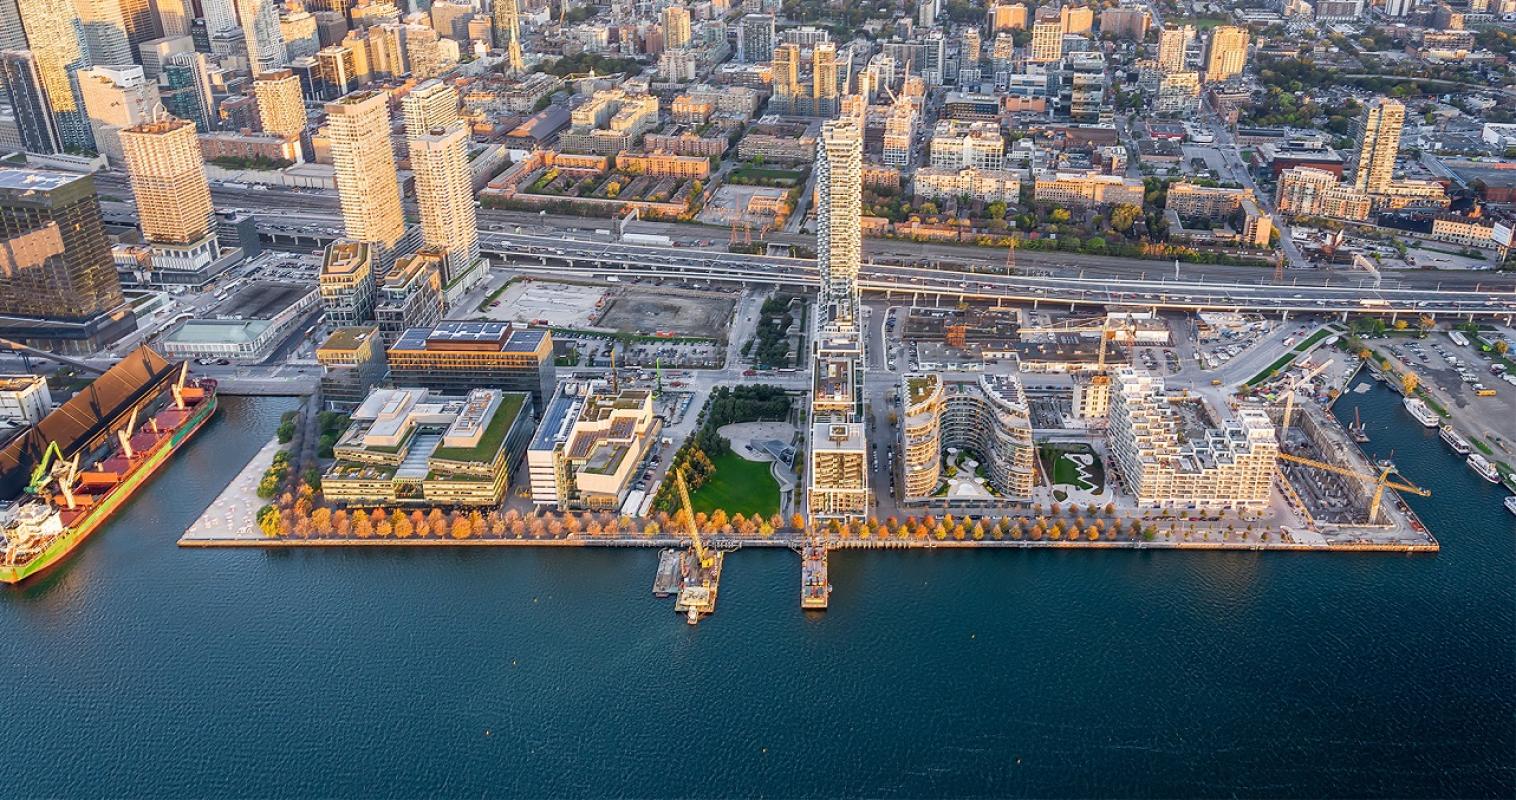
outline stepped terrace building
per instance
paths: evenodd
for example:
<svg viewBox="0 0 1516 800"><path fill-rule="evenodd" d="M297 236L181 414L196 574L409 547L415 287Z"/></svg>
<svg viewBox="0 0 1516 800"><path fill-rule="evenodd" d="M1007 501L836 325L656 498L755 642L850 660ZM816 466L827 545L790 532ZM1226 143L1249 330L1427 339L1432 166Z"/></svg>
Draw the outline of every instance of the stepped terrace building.
<svg viewBox="0 0 1516 800"><path fill-rule="evenodd" d="M990 487L1002 497L1017 499L1030 498L1036 482L1036 451L1033 442L1029 408L1019 377L1010 373L950 372L907 374L901 383L904 401L900 443L902 502L921 502L933 497L942 481L943 454L949 447L973 452L984 469Z"/></svg>
<svg viewBox="0 0 1516 800"><path fill-rule="evenodd" d="M654 414L652 392L644 389L628 389L613 394L601 388L579 397L562 395L570 402L556 418L547 415L528 453L528 464L533 478L533 500L549 501L564 509L587 510L616 510L625 502L642 463L661 431L661 422ZM540 486L550 476L551 489ZM550 407L558 410L558 397Z"/></svg>
<svg viewBox="0 0 1516 800"><path fill-rule="evenodd" d="M336 502L357 505L425 504L447 506L497 506L504 500L513 466L519 462L534 426L528 395L480 388L462 397L439 396L424 388L376 389L351 415L352 423L334 446L336 461L322 478L323 495Z"/></svg>
<svg viewBox="0 0 1516 800"><path fill-rule="evenodd" d="M1195 423L1181 415L1181 399L1166 395L1161 377L1126 366L1116 371L1110 399L1108 442L1111 459L1140 505L1164 508L1185 508L1262 510L1269 503L1275 466L1279 450L1274 426L1262 409L1241 409L1234 419L1217 427Z"/></svg>

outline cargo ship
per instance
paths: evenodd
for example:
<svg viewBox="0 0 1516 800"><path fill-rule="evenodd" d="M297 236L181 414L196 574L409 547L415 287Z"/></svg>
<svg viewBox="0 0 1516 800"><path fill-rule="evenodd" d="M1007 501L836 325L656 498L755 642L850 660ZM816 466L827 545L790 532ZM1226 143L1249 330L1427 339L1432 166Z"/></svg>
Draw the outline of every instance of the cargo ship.
<svg viewBox="0 0 1516 800"><path fill-rule="evenodd" d="M70 454L56 439L49 441L41 456L31 468L29 480L19 499L0 507L0 582L15 584L40 573L65 557L118 511L213 415L218 405L215 380L207 379L189 381L186 363L179 366L178 379L163 389L163 381L137 386L148 391L131 396L127 424L110 432L96 425L87 441L100 440L95 446L76 449ZM67 405L53 414L78 412ZM34 429L46 434L48 419ZM16 459L5 459L12 468L18 466ZM113 389L109 386L92 397Z"/></svg>

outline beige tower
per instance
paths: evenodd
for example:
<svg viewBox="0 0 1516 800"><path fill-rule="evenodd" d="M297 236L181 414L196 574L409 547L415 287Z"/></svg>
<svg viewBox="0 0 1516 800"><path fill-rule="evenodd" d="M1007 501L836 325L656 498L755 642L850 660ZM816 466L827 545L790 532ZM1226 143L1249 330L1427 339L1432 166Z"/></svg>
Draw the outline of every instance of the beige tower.
<svg viewBox="0 0 1516 800"><path fill-rule="evenodd" d="M1390 185L1404 122L1405 106L1397 100L1381 97L1373 101L1366 107L1360 122L1361 128L1357 159L1354 174L1354 186L1358 191L1372 194L1385 192Z"/></svg>
<svg viewBox="0 0 1516 800"><path fill-rule="evenodd" d="M664 47L669 50L681 48L687 46L691 40L691 18L689 10L680 5L672 5L665 8L662 13L662 21L664 33Z"/></svg>
<svg viewBox="0 0 1516 800"><path fill-rule="evenodd" d="M201 152L193 122L169 118L127 128L121 131L120 139L143 235L153 251L155 271L199 271L220 256L212 221L212 205Z"/></svg>
<svg viewBox="0 0 1516 800"><path fill-rule="evenodd" d="M259 74L254 81L254 94L257 102L260 124L264 132L285 136L294 136L297 140L304 136L308 121L299 79L291 70L282 69Z"/></svg>
<svg viewBox="0 0 1516 800"><path fill-rule="evenodd" d="M381 267L377 272L382 277L393 263L405 231L394 153L390 140L390 117L387 94L375 91L358 91L326 104L330 145L341 209L348 238L370 244L376 252Z"/></svg>
<svg viewBox="0 0 1516 800"><path fill-rule="evenodd" d="M813 97L818 98L835 98L838 93L838 70L836 46L830 42L823 42L815 45L813 52Z"/></svg>
<svg viewBox="0 0 1516 800"><path fill-rule="evenodd" d="M456 89L440 80L432 79L421 84L407 94L400 104L407 137L413 137L425 134L436 128L447 127L458 121L459 96Z"/></svg>
<svg viewBox="0 0 1516 800"><path fill-rule="evenodd" d="M791 96L798 94L799 76L800 46L794 43L784 43L775 48L771 67L773 91L778 96Z"/></svg>
<svg viewBox="0 0 1516 800"><path fill-rule="evenodd" d="M1194 29L1190 26L1166 26L1159 32L1157 67L1164 72L1178 72L1184 70L1186 51L1194 36Z"/></svg>
<svg viewBox="0 0 1516 800"><path fill-rule="evenodd" d="M1224 81L1241 74L1245 68L1249 38L1248 30L1233 26L1217 26L1212 32L1205 70L1205 79L1209 82Z"/></svg>
<svg viewBox="0 0 1516 800"><path fill-rule="evenodd" d="M1029 59L1030 63L1046 63L1058 61L1062 58L1062 47L1063 25L1058 11L1048 6L1038 9L1032 30Z"/></svg>

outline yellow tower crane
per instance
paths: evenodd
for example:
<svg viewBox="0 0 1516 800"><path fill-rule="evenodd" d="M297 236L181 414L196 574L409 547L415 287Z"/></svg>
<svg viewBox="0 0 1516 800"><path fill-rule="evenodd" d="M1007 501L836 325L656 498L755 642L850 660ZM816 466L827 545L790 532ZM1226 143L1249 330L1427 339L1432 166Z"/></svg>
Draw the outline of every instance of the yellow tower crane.
<svg viewBox="0 0 1516 800"><path fill-rule="evenodd" d="M699 565L703 569L710 569L714 564L714 555L705 549L696 525L683 468L675 472L675 480L680 499L685 516L687 530L692 539L692 543Z"/></svg>
<svg viewBox="0 0 1516 800"><path fill-rule="evenodd" d="M1377 517L1385 488L1390 488L1424 497L1432 496L1430 491L1416 486L1389 480L1388 476L1393 471L1393 467L1383 467L1376 480L1375 475L1299 456L1281 452L1278 456L1281 460L1351 477L1375 481L1375 487L1368 513L1368 521L1371 525Z"/></svg>
<svg viewBox="0 0 1516 800"><path fill-rule="evenodd" d="M1295 398L1298 390L1322 372L1331 367L1335 362L1332 358L1306 371L1302 376L1288 382L1286 390L1286 400L1281 429L1286 432L1291 427Z"/></svg>

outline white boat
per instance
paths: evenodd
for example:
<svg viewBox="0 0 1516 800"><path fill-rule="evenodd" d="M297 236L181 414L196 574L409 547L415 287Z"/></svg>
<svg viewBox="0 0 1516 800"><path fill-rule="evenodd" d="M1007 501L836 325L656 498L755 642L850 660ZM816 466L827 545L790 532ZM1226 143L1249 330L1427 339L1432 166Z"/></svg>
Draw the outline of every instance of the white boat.
<svg viewBox="0 0 1516 800"><path fill-rule="evenodd" d="M1516 515L1516 495L1510 495L1505 498L1504 503L1505 507L1514 515Z"/></svg>
<svg viewBox="0 0 1516 800"><path fill-rule="evenodd" d="M1481 454L1476 453L1470 455L1466 461L1467 465L1483 478L1492 483L1499 483L1501 478L1497 468Z"/></svg>
<svg viewBox="0 0 1516 800"><path fill-rule="evenodd" d="M1403 405L1407 411L1426 427L1437 427L1440 422L1438 415L1430 409L1424 401L1416 397L1404 397Z"/></svg>
<svg viewBox="0 0 1516 800"><path fill-rule="evenodd" d="M1466 455L1472 452L1472 448L1469 442L1448 424L1445 423L1440 426L1440 436L1457 454Z"/></svg>

